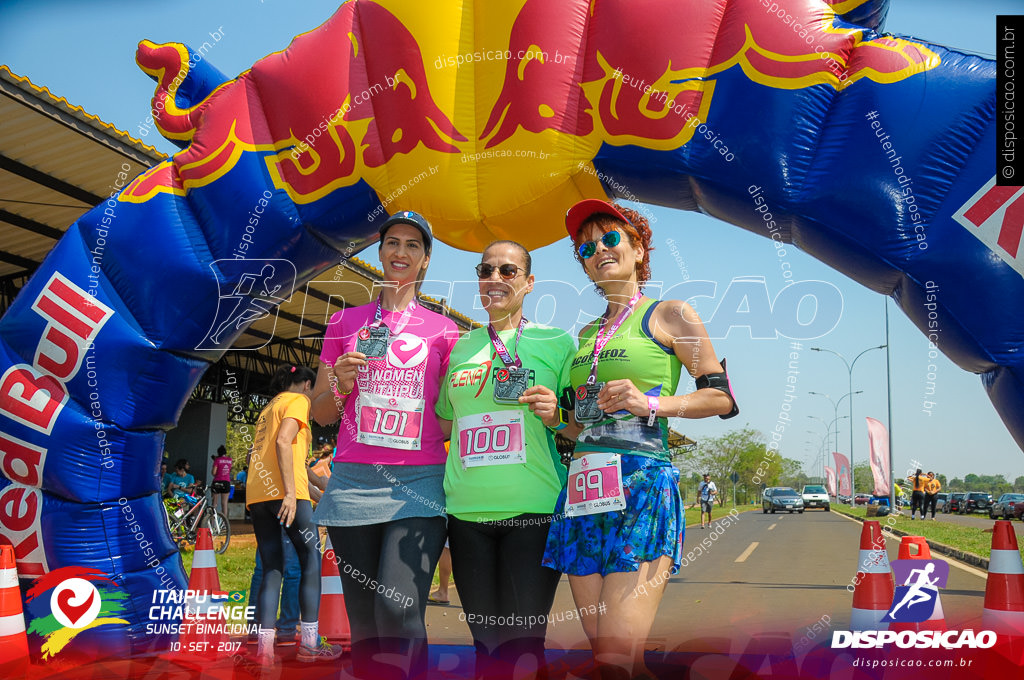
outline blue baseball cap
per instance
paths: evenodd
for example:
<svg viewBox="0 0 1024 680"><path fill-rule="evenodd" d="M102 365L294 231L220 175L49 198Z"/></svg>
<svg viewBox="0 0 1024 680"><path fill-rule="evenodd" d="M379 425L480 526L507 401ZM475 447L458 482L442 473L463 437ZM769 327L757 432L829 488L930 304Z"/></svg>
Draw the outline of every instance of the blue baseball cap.
<svg viewBox="0 0 1024 680"><path fill-rule="evenodd" d="M433 238L431 226L427 220L421 215L413 211L401 211L390 216L381 226L379 230L379 236L382 241L386 232L390 227L396 224L408 224L417 228L423 235L425 251L429 254L432 248L432 242Z"/></svg>

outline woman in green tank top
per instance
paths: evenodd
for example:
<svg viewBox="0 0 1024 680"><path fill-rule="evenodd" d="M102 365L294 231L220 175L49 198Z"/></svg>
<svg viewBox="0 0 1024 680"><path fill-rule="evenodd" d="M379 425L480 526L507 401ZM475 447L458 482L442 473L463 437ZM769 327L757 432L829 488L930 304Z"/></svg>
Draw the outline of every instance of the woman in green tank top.
<svg viewBox="0 0 1024 680"><path fill-rule="evenodd" d="M652 676L643 661L644 643L652 626L669 573L678 572L685 526L678 489L678 472L671 464L667 446L668 418L732 417L738 413L726 376L697 313L684 301L655 301L641 294L650 274L651 229L638 212L597 200L584 200L567 213L566 226L582 266L608 304L606 313L583 329L569 375L576 399L572 425L564 433L576 436L577 446L566 489L558 501L542 564L568 574L571 588L598 665L629 678ZM674 395L683 367L698 381L693 393Z"/></svg>

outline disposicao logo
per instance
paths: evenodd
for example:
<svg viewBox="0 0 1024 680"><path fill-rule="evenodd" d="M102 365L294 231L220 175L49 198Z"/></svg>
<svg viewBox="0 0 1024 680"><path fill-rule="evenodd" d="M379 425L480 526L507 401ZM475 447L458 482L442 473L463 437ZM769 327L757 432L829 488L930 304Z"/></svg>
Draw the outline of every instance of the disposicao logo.
<svg viewBox="0 0 1024 680"><path fill-rule="evenodd" d="M26 631L43 637L42 659L52 658L61 651L81 632L105 625L117 624L128 625L128 621L120 617L124 615L124 602L128 597L128 593L119 589L118 585L97 569L78 567L63 567L37 579L27 593L26 612L31 621Z"/></svg>
<svg viewBox="0 0 1024 680"><path fill-rule="evenodd" d="M905 559L893 561L892 565L896 584L893 600L887 613L881 620L881 624L896 623L920 623L928 620L933 614L938 598L939 588L945 587L949 573L949 564L940 560ZM884 630L880 631L833 631L831 648L878 648L893 643L900 648L942 648L947 649L992 647L996 641L996 635L993 631L953 630L947 631L925 630Z"/></svg>

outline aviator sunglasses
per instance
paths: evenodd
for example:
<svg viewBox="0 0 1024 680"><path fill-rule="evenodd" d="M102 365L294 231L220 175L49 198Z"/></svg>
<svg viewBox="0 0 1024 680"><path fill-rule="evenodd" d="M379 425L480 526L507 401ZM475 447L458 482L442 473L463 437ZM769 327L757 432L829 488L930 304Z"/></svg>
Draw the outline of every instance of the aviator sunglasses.
<svg viewBox="0 0 1024 680"><path fill-rule="evenodd" d="M596 253L597 245L597 241L588 241L581 244L578 248L579 255L583 259L589 259ZM609 249L618 245L621 240L621 233L613 230L606 233L601 237L600 241Z"/></svg>
<svg viewBox="0 0 1024 680"><path fill-rule="evenodd" d="M495 269L497 269L501 278L505 280L510 280L514 279L521 268L514 264L508 263L497 266L485 263L479 263L475 268L478 278L482 280L486 279L490 279Z"/></svg>

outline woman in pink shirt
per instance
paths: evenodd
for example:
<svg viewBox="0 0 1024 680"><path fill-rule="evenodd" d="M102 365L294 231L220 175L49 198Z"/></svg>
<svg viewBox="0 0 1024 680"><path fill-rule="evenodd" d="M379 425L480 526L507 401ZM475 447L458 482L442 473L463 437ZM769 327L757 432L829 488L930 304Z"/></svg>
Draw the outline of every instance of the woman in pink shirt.
<svg viewBox="0 0 1024 680"><path fill-rule="evenodd" d="M212 496L213 507L221 512L226 520L228 516L228 500L231 484L231 469L233 465L233 459L227 455L225 445L220 445L217 450L217 455L213 460L213 481L210 488Z"/></svg>
<svg viewBox="0 0 1024 680"><path fill-rule="evenodd" d="M391 216L380 228L379 255L384 273L379 292L365 305L343 309L331 317L324 341L311 414L321 425L340 421L333 473L314 515L314 522L327 528L338 561L352 636L352 673L359 678L426 677L427 645L424 618L431 579L447 535L443 481L449 421L439 421L434 410L458 330L450 319L421 307L415 296L429 262L433 235L428 222L417 213L405 211Z"/></svg>

